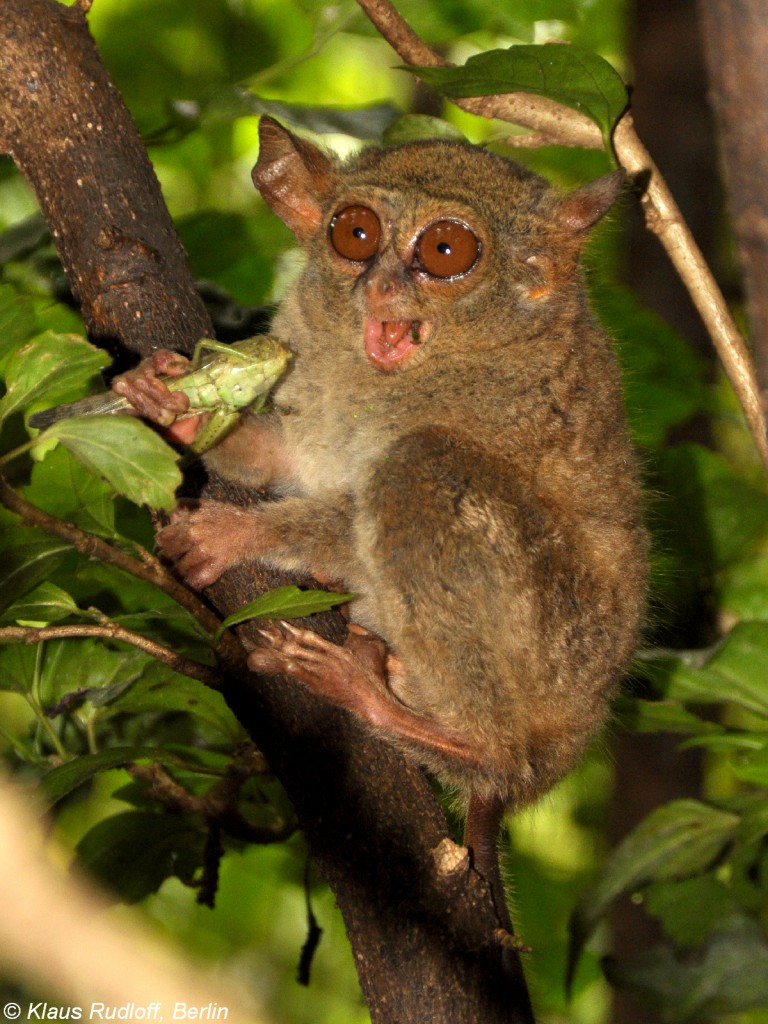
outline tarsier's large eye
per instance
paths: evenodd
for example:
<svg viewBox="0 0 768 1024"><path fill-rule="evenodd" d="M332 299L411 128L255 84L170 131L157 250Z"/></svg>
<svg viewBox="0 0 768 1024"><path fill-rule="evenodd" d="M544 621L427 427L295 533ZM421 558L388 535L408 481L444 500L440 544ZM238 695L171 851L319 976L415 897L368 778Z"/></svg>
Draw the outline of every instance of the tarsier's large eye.
<svg viewBox="0 0 768 1024"><path fill-rule="evenodd" d="M425 229L417 242L415 255L421 267L430 275L441 278L449 278L459 276L470 270L480 256L481 242L465 224L448 220L434 222Z"/></svg>
<svg viewBox="0 0 768 1024"><path fill-rule="evenodd" d="M378 252L381 235L381 225L378 217L370 208L360 205L351 205L338 212L331 221L329 231L330 240L334 248L341 256L353 261L362 261L370 259Z"/></svg>

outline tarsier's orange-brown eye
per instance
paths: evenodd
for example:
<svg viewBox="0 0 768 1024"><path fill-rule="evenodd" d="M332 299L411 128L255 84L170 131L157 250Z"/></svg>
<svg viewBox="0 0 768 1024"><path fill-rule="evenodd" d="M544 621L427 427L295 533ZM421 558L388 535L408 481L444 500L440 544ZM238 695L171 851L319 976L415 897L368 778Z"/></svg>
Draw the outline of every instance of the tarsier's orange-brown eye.
<svg viewBox="0 0 768 1024"><path fill-rule="evenodd" d="M334 248L341 256L353 261L362 261L370 259L378 252L381 235L381 225L378 217L370 208L360 205L351 205L338 212L331 221L329 231L330 239Z"/></svg>
<svg viewBox="0 0 768 1024"><path fill-rule="evenodd" d="M450 278L462 275L471 269L479 257L481 250L481 243L469 227L461 223L447 220L434 222L426 228L418 240L415 255L421 268L431 275L440 278Z"/></svg>

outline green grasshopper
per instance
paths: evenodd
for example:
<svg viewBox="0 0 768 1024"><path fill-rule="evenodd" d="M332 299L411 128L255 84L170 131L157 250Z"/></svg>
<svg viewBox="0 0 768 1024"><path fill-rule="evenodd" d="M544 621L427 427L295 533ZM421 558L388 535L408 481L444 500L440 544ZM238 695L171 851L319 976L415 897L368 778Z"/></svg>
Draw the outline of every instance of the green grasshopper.
<svg viewBox="0 0 768 1024"><path fill-rule="evenodd" d="M162 378L170 391L183 391L189 399L189 409L180 419L206 412L212 413L211 419L200 431L190 447L194 452L201 452L213 446L234 426L242 410L252 406L257 412L262 408L271 389L284 372L292 353L274 337L261 335L227 344L204 338L196 345L189 372L181 376ZM130 411L131 405L125 397L111 393L86 398L36 413L28 419L30 426L44 430L61 419L77 416L103 415Z"/></svg>

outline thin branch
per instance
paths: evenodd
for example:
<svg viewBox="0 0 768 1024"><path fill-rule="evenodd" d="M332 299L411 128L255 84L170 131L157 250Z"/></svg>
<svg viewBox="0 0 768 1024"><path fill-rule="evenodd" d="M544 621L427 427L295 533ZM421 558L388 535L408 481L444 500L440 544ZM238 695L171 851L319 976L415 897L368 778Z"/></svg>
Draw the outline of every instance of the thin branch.
<svg viewBox="0 0 768 1024"><path fill-rule="evenodd" d="M283 842L296 831L296 821L280 819L269 825L255 824L243 816L237 805L240 789L246 780L245 776L240 777L236 785L232 785L232 777L228 775L210 788L206 793L198 796L190 792L173 778L162 765L156 763L149 765L132 764L127 767L132 776L149 784L148 795L154 798L170 811L198 814L221 827L223 831L239 840L263 845ZM252 771L251 775L262 774L264 770Z"/></svg>
<svg viewBox="0 0 768 1024"><path fill-rule="evenodd" d="M96 637L121 641L137 648L181 674L199 680L209 687L215 689L221 689L220 676L216 671L200 663L177 654L168 648L140 634L126 629L115 623L105 623L100 625L57 625L42 627L10 626L0 628L0 643L22 643L30 645L53 639Z"/></svg>
<svg viewBox="0 0 768 1024"><path fill-rule="evenodd" d="M221 620L203 604L197 595L173 577L157 558L144 550L140 560L106 541L75 526L53 516L31 503L11 487L0 472L0 502L23 519L28 524L39 528L71 544L79 553L112 565L156 587L168 595L196 619L207 633L214 635L221 625ZM240 645L232 636L224 633L219 646L224 658L234 664L244 664L244 653Z"/></svg>
<svg viewBox="0 0 768 1024"><path fill-rule="evenodd" d="M753 361L710 270L664 180L635 131L631 115L627 113L621 119L614 133L613 144L618 161L632 174L648 176L648 186L642 201L647 227L656 234L690 294L709 333L744 412L746 420L764 464L768 469L768 438L765 412L762 407ZM536 133L535 142L603 149L601 134L597 125L576 111L550 100L522 93L504 95L452 100L461 108L482 116L496 118L529 128ZM382 35L407 64L426 66L446 66L447 62L427 46L413 31L389 0L356 0Z"/></svg>
<svg viewBox="0 0 768 1024"><path fill-rule="evenodd" d="M455 99L451 101L468 112L487 118L498 118L538 131L548 143L589 148L603 148L602 135L597 125L588 117L543 97L521 92L496 96ZM380 33L407 64L421 66L452 66L438 55L415 33L389 0L356 0Z"/></svg>
<svg viewBox="0 0 768 1024"><path fill-rule="evenodd" d="M454 104L471 113L488 118L498 118L535 131L538 145L551 144L601 149L605 147L602 134L595 121L576 110L532 93L521 92L496 95L450 99ZM453 66L427 45L414 31L389 0L356 0L378 31L407 64L416 66L443 67ZM525 145L524 139L515 144Z"/></svg>
<svg viewBox="0 0 768 1024"><path fill-rule="evenodd" d="M753 359L732 317L727 304L666 183L635 131L630 113L625 114L614 132L614 147L620 162L633 175L650 173L648 185L642 199L647 226L659 239L690 295L707 329L739 401L763 462L768 469L768 441L765 412L763 408Z"/></svg>

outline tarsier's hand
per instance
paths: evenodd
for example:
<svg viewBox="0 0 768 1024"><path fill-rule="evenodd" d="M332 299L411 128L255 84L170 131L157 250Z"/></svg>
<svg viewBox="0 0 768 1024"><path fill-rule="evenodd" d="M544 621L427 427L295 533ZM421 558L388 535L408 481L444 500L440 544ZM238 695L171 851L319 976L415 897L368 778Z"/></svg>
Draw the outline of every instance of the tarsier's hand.
<svg viewBox="0 0 768 1024"><path fill-rule="evenodd" d="M244 509L221 502L182 502L172 515L170 524L158 533L157 542L164 554L175 561L178 570L191 585L198 589L211 585L228 569L239 562L255 559L270 545L261 524L262 518L256 509Z"/></svg>
<svg viewBox="0 0 768 1024"><path fill-rule="evenodd" d="M161 377L180 377L189 371L189 360L182 355L166 349L159 349L133 369L115 378L111 389L117 394L128 399L139 416L162 427L168 428L167 435L172 440L187 444L194 440L208 415L192 417L178 422L177 417L184 415L189 408L189 399L183 391L171 391Z"/></svg>
<svg viewBox="0 0 768 1024"><path fill-rule="evenodd" d="M175 377L187 372L188 361L185 357L166 349L160 349L133 369L115 378L112 384L112 390L117 394L128 399L138 415L162 426L168 426L173 423L177 416L186 412L189 407L189 398L181 391L171 392L164 381L157 375Z"/></svg>

